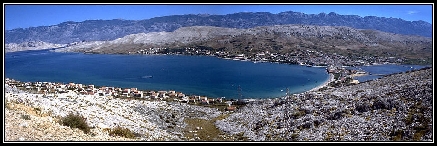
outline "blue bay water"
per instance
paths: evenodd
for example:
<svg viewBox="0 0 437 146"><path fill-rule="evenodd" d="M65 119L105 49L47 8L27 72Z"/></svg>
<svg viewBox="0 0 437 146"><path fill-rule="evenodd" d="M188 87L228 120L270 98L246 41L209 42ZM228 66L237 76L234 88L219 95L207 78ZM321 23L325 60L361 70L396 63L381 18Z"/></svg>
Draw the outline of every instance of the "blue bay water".
<svg viewBox="0 0 437 146"><path fill-rule="evenodd" d="M354 78L360 82L363 82L372 80L380 78L385 75L404 72L414 70L416 70L427 67L426 65L406 65L388 64L382 64L378 65L364 66L351 67L348 69L361 70L362 70L368 73L368 75L360 76Z"/></svg>
<svg viewBox="0 0 437 146"><path fill-rule="evenodd" d="M5 63L4 67L5 77L25 82L32 82L41 81L67 83L71 82L84 84L86 85L93 84L97 86L107 86L127 88L135 87L141 90L173 90L184 93L188 95L198 95L212 97L223 97L236 99L241 98L263 98L278 97L286 95L287 88L291 94L304 92L320 85L324 82L328 80L329 76L324 68L308 67L303 66L273 63L255 63L248 61L244 61L228 60L210 56L159 55L119 55L97 54L67 53L59 53L46 50L40 50L36 51L28 51L5 53Z"/></svg>

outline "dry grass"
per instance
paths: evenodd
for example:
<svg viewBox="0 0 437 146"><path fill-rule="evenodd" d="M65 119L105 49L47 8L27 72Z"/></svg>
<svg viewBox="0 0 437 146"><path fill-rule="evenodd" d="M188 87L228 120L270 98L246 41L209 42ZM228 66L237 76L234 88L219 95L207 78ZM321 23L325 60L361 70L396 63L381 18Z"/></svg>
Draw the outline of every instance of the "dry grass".
<svg viewBox="0 0 437 146"><path fill-rule="evenodd" d="M42 109L24 105L24 104L15 103L11 102L7 102L9 103L6 103L5 107L9 109L9 110L22 111L23 111L29 115L40 117L45 117L50 115L50 113L44 113L43 114Z"/></svg>
<svg viewBox="0 0 437 146"><path fill-rule="evenodd" d="M190 141L245 141L248 139L241 136L243 135L230 135L223 132L218 129L215 125L215 121L225 119L230 114L224 114L210 120L201 119L197 118L187 118L185 119L185 123L187 123L187 127L185 129L185 134L186 138Z"/></svg>
<svg viewBox="0 0 437 146"><path fill-rule="evenodd" d="M134 133L130 131L131 130L127 128L123 128L119 126L118 126L114 128L109 130L109 135L114 136L121 136L127 138L134 138L136 137Z"/></svg>

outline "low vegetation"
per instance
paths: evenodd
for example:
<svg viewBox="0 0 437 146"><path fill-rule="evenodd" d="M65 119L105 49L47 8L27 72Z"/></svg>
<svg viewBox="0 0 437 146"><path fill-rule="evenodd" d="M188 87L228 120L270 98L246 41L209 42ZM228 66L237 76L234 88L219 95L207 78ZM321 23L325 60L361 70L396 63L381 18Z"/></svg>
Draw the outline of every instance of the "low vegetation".
<svg viewBox="0 0 437 146"><path fill-rule="evenodd" d="M185 119L185 123L187 123L187 127L185 129L185 136L188 140L193 141L248 141L247 137L243 137L244 133L241 133L233 135L226 134L218 129L215 125L215 121L225 119L230 114L224 114L210 120L197 118L187 118Z"/></svg>
<svg viewBox="0 0 437 146"><path fill-rule="evenodd" d="M61 122L62 125L71 127L72 128L77 128L81 130L86 134L90 132L90 128L86 122L86 118L77 114L70 113L70 114L65 117L61 118L60 122Z"/></svg>
<svg viewBox="0 0 437 146"><path fill-rule="evenodd" d="M135 138L136 136L130 129L121 127L119 126L116 127L109 130L109 135L114 136L121 136L127 138Z"/></svg>

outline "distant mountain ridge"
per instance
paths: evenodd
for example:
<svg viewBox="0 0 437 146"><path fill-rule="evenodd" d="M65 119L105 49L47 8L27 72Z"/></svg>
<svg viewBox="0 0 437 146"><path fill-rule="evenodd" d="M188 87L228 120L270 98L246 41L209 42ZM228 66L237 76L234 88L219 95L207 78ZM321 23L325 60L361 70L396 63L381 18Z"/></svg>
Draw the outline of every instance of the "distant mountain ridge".
<svg viewBox="0 0 437 146"><path fill-rule="evenodd" d="M155 32L171 32L181 27L196 26L210 26L243 29L251 28L261 26L266 26L292 24L332 26L345 26L360 29L370 29L399 34L424 36L425 37L432 37L432 24L424 21L407 21L396 18L390 18L371 16L361 17L357 15L340 15L333 12L328 14L324 13L316 14L306 14L299 12L287 11L276 14L265 12L245 12L223 15L216 15L194 14L165 16L142 20L124 20L120 19L106 20L88 20L81 22L75 22L69 21L61 23L57 25L14 29L5 31L4 43L21 43L31 41L40 41L57 44L65 44L74 42L91 41L101 41L112 40L132 34Z"/></svg>

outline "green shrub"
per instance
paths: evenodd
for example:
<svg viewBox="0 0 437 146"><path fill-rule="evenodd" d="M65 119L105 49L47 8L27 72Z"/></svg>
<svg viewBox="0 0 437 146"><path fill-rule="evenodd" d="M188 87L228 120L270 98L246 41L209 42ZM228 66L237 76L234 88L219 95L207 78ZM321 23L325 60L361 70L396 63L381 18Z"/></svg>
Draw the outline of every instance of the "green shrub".
<svg viewBox="0 0 437 146"><path fill-rule="evenodd" d="M30 116L28 115L21 115L21 118L26 120L30 120Z"/></svg>
<svg viewBox="0 0 437 146"><path fill-rule="evenodd" d="M90 131L90 127L87 125L86 120L85 118L79 115L76 115L71 113L65 117L61 118L61 121L62 125L71 127L72 128L77 128L83 131L85 132L83 133L89 133Z"/></svg>
<svg viewBox="0 0 437 146"><path fill-rule="evenodd" d="M109 135L114 136L120 136L128 138L135 138L135 134L132 132L127 128L123 128L119 126L118 126L114 128L109 131Z"/></svg>

